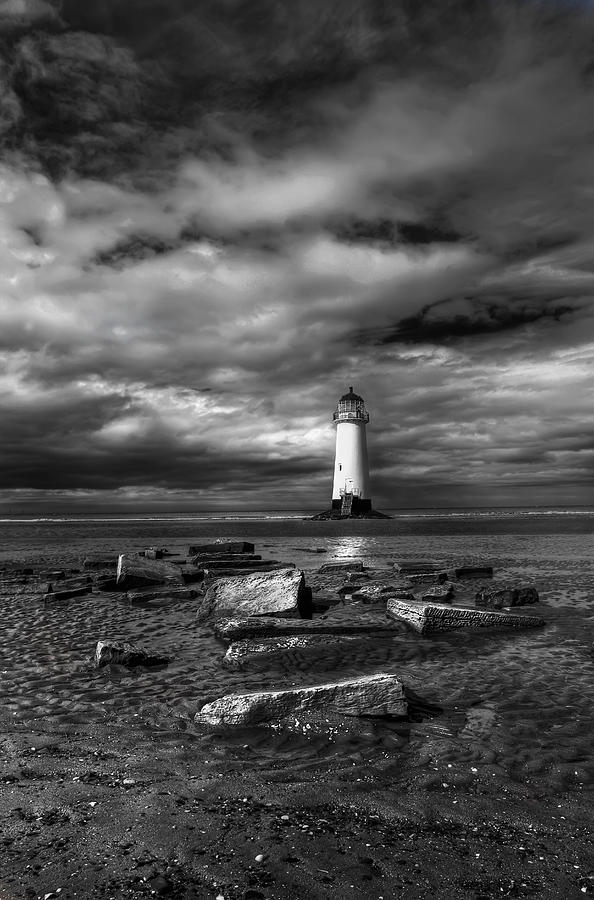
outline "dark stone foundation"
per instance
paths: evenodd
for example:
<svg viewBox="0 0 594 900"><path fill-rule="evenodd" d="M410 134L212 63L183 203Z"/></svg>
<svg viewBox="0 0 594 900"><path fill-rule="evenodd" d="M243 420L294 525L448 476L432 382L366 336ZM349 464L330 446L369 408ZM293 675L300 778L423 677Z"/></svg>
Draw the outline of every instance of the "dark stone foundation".
<svg viewBox="0 0 594 900"><path fill-rule="evenodd" d="M392 518L389 516L377 511L372 508L372 500L354 497L352 499L351 510L349 514L342 514L342 499L333 499L331 508L313 516L312 520L345 519L353 518L357 519L368 518Z"/></svg>

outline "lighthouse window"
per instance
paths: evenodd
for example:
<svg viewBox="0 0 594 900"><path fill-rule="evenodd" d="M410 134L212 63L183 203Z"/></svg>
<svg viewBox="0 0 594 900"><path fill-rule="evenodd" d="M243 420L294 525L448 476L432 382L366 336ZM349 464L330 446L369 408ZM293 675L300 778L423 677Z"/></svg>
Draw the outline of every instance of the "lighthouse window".
<svg viewBox="0 0 594 900"><path fill-rule="evenodd" d="M342 471L342 464L339 464L339 471Z"/></svg>

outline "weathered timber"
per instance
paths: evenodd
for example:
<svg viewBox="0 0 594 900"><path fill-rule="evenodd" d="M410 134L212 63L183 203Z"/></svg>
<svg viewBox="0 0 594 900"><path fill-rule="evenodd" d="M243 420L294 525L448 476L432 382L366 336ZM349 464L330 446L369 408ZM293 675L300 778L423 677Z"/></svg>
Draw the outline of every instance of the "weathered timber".
<svg viewBox="0 0 594 900"><path fill-rule="evenodd" d="M52 590L42 595L45 602L55 602L70 599L87 595L92 592L92 585L88 585L64 590Z"/></svg>
<svg viewBox="0 0 594 900"><path fill-rule="evenodd" d="M240 668L247 664L256 662L264 665L273 657L294 652L303 653L312 652L333 653L341 653L348 659L350 652L372 641L377 641L377 634L365 633L360 635L324 634L317 633L281 636L256 640L243 640L232 643L228 648L222 663L229 668ZM393 637L394 631L388 636Z"/></svg>
<svg viewBox="0 0 594 900"><path fill-rule="evenodd" d="M303 572L295 569L281 569L269 572L251 572L245 575L220 578L209 587L198 611L198 618L203 619L211 616L215 618L228 617L233 614L242 616L253 615L285 617L311 617L311 591L306 588Z"/></svg>
<svg viewBox="0 0 594 900"><path fill-rule="evenodd" d="M283 619L271 617L263 617L229 618L216 622L214 627L216 635L225 641L231 641L256 638L319 634L324 635L334 634L341 635L386 634L393 635L404 628L402 624L388 617L383 609L379 612L370 612L368 607L365 611L345 609L345 615L334 615L334 609L326 616L321 616L311 620L301 619Z"/></svg>
<svg viewBox="0 0 594 900"><path fill-rule="evenodd" d="M363 563L359 560L342 560L324 564L319 569L319 573L344 572L352 572L356 571L361 572L364 568Z"/></svg>
<svg viewBox="0 0 594 900"><path fill-rule="evenodd" d="M506 626L516 628L541 626L545 624L543 618L464 607L454 607L442 604L417 602L413 603L390 598L387 605L387 614L403 621L419 633L425 634L467 627L489 627Z"/></svg>
<svg viewBox="0 0 594 900"><path fill-rule="evenodd" d="M163 587L139 589L128 591L126 596L129 601L137 603L148 602L161 599L190 600L202 595L202 592L194 588L188 587L180 587L172 586L170 587Z"/></svg>
<svg viewBox="0 0 594 900"><path fill-rule="evenodd" d="M248 694L230 694L205 705L195 716L194 720L197 724L234 726L262 722L276 722L297 713L316 711L337 713L347 716L403 716L407 714L407 705L402 685L395 674L375 674L341 681L286 690L259 692Z"/></svg>
<svg viewBox="0 0 594 900"><path fill-rule="evenodd" d="M526 587L520 588L510 587L494 586L477 591L475 598L475 602L476 606L498 609L505 607L521 606L539 602L539 596L537 590L533 587Z"/></svg>
<svg viewBox="0 0 594 900"><path fill-rule="evenodd" d="M188 555L189 557L201 554L238 553L254 553L255 548L253 543L242 541L238 542L222 541L213 543L198 545L190 545L188 549Z"/></svg>
<svg viewBox="0 0 594 900"><path fill-rule="evenodd" d="M116 578L118 590L126 590L138 587L157 585L165 583L178 584L183 584L182 575L178 566L161 560L156 561L129 554L121 554L119 558Z"/></svg>
<svg viewBox="0 0 594 900"><path fill-rule="evenodd" d="M99 668L112 663L123 665L128 667L145 666L149 667L166 665L171 661L170 657L147 649L138 645L120 641L98 641L95 653L95 663Z"/></svg>

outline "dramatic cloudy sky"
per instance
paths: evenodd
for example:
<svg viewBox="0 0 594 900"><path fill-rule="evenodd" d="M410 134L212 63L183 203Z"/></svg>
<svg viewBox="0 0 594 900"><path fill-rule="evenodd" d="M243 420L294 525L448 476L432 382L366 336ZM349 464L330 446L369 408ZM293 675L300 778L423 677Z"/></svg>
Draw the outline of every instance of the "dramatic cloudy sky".
<svg viewBox="0 0 594 900"><path fill-rule="evenodd" d="M4 508L135 507L151 508L326 507L330 498L334 435L329 421L337 399L351 383L365 397L371 414L369 439L374 501L378 507L594 503L594 117L594 4L554 0L93 0L0 0L0 134L0 495Z"/></svg>

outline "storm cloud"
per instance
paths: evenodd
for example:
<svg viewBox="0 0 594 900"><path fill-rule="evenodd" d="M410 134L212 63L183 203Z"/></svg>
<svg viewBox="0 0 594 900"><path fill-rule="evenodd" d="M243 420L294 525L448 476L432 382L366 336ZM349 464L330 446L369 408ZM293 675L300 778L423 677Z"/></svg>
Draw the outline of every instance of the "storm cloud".
<svg viewBox="0 0 594 900"><path fill-rule="evenodd" d="M370 447L374 500L383 506L593 502L592 417L594 178L590 113L594 99L594 13L587 4L504 0L384 4L378 0L215 2L144 0L93 3L8 0L0 4L0 132L3 148L0 176L0 487L7 502L52 502L191 503L200 508L285 505L288 490L296 506L323 508L329 495L333 446L331 408L349 383L364 395L371 412Z"/></svg>

